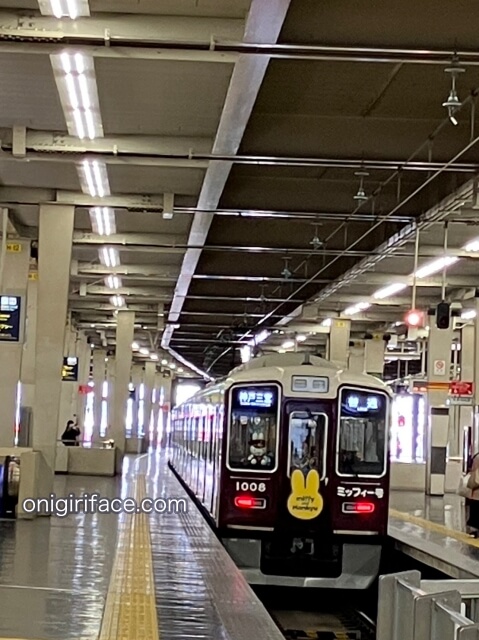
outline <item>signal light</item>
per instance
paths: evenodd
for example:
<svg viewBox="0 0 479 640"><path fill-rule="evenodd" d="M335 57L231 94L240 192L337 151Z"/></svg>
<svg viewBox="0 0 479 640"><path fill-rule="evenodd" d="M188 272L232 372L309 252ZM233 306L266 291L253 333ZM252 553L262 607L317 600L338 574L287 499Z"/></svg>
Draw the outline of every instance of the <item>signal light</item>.
<svg viewBox="0 0 479 640"><path fill-rule="evenodd" d="M415 309L411 309L413 310L408 311L405 317L406 324L410 327L419 327L423 322L423 313Z"/></svg>
<svg viewBox="0 0 479 640"><path fill-rule="evenodd" d="M235 497L234 504L235 502L235 506L242 508L253 508L254 506L255 499L251 497L247 496L241 496L239 497Z"/></svg>
<svg viewBox="0 0 479 640"><path fill-rule="evenodd" d="M442 302L437 305L436 311L436 327L439 329L448 329L450 325L450 304L446 302Z"/></svg>

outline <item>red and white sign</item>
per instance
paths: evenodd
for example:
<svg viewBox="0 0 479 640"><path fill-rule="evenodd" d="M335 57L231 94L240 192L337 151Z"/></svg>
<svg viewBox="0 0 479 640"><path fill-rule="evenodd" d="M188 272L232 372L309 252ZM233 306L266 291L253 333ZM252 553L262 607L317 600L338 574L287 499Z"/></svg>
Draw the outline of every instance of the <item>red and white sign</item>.
<svg viewBox="0 0 479 640"><path fill-rule="evenodd" d="M444 360L434 360L433 367L433 374L436 376L442 376L446 374L446 361Z"/></svg>
<svg viewBox="0 0 479 640"><path fill-rule="evenodd" d="M79 394L82 395L86 395L93 392L94 390L94 388L88 385L79 385Z"/></svg>
<svg viewBox="0 0 479 640"><path fill-rule="evenodd" d="M455 396L468 397L472 397L474 392L474 383L466 381L454 381L449 383L449 394Z"/></svg>

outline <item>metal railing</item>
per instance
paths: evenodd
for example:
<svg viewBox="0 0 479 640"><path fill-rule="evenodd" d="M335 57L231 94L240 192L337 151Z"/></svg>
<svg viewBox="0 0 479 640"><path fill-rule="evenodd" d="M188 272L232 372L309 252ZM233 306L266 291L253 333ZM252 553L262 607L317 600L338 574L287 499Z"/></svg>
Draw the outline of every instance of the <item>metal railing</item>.
<svg viewBox="0 0 479 640"><path fill-rule="evenodd" d="M419 570L399 573L381 576L379 582L379 592L377 630L377 640L479 640L479 580L422 580Z"/></svg>

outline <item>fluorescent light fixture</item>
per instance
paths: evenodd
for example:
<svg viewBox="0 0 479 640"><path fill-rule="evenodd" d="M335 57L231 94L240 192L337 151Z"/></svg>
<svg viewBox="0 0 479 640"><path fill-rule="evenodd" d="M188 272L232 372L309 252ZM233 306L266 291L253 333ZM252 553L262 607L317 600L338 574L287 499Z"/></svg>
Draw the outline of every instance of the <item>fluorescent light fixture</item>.
<svg viewBox="0 0 479 640"><path fill-rule="evenodd" d="M301 343L306 341L307 340L307 336L305 335L297 335L296 338L296 342Z"/></svg>
<svg viewBox="0 0 479 640"><path fill-rule="evenodd" d="M373 294L373 298L379 300L387 298L405 289L409 285L402 283L394 283L378 290Z"/></svg>
<svg viewBox="0 0 479 640"><path fill-rule="evenodd" d="M461 313L461 319L466 320L471 320L477 317L475 316L477 315L475 310L471 309L472 310L466 310Z"/></svg>
<svg viewBox="0 0 479 640"><path fill-rule="evenodd" d="M108 288L116 290L120 288L122 284L121 280L118 276L114 275L110 275L105 279L105 283Z"/></svg>
<svg viewBox="0 0 479 640"><path fill-rule="evenodd" d="M167 359L163 359L162 361L161 359L161 365L166 366L168 365L168 361Z"/></svg>
<svg viewBox="0 0 479 640"><path fill-rule="evenodd" d="M172 363L168 366L172 369L176 369L176 364L174 363Z"/></svg>
<svg viewBox="0 0 479 640"><path fill-rule="evenodd" d="M252 356L252 347L249 345L245 345L241 347L240 351L241 361L242 363L246 363L250 361Z"/></svg>
<svg viewBox="0 0 479 640"><path fill-rule="evenodd" d="M178 369L178 373L183 373L184 371L184 369L180 367Z"/></svg>
<svg viewBox="0 0 479 640"><path fill-rule="evenodd" d="M90 16L89 4L88 0L38 0L39 8L42 15L53 16L59 19L66 17L74 20L80 17L86 17Z"/></svg>
<svg viewBox="0 0 479 640"><path fill-rule="evenodd" d="M93 197L97 197L102 198L111 194L106 164L95 160L84 160L81 165L77 165L81 185L83 192Z"/></svg>
<svg viewBox="0 0 479 640"><path fill-rule="evenodd" d="M158 361L159 359L158 355L156 354L151 354L150 357L150 359L154 361Z"/></svg>
<svg viewBox="0 0 479 640"><path fill-rule="evenodd" d="M464 246L464 250L468 252L475 253L479 252L479 238L468 243Z"/></svg>
<svg viewBox="0 0 479 640"><path fill-rule="evenodd" d="M51 62L69 134L81 139L88 138L93 140L104 135L100 109L94 62L94 57L77 52L65 52L51 56Z"/></svg>
<svg viewBox="0 0 479 640"><path fill-rule="evenodd" d="M432 275L456 263L460 258L453 256L444 256L424 265L417 270L415 274L417 278L421 279Z"/></svg>
<svg viewBox="0 0 479 640"><path fill-rule="evenodd" d="M89 210L93 232L98 235L103 236L108 236L116 233L116 226L114 210L108 207L94 207Z"/></svg>
<svg viewBox="0 0 479 640"><path fill-rule="evenodd" d="M263 342L271 335L269 331L265 330L263 330L258 334L248 341L247 344L249 346L255 346L262 343Z"/></svg>
<svg viewBox="0 0 479 640"><path fill-rule="evenodd" d="M351 306L346 309L343 313L343 314L347 316L351 316L363 311L367 310L371 305L370 303L365 302L361 302Z"/></svg>
<svg viewBox="0 0 479 640"><path fill-rule="evenodd" d="M295 343L293 340L288 340L284 342L283 341L282 348L285 349L289 349L294 347Z"/></svg>
<svg viewBox="0 0 479 640"><path fill-rule="evenodd" d="M138 343L137 342L133 342L132 345L132 349L136 351L140 348Z"/></svg>
<svg viewBox="0 0 479 640"><path fill-rule="evenodd" d="M125 299L121 296L117 295L110 297L110 300L111 304L117 308L121 308L125 306Z"/></svg>
<svg viewBox="0 0 479 640"><path fill-rule="evenodd" d="M330 318L326 318L321 322L321 326L327 327L331 327L332 323L332 319Z"/></svg>
<svg viewBox="0 0 479 640"><path fill-rule="evenodd" d="M139 352L141 355L148 356L150 353L148 349L143 347L144 348L140 348Z"/></svg>
<svg viewBox="0 0 479 640"><path fill-rule="evenodd" d="M120 262L119 253L117 249L110 247L102 247L99 252L99 257L102 264L107 267L111 268L119 266Z"/></svg>

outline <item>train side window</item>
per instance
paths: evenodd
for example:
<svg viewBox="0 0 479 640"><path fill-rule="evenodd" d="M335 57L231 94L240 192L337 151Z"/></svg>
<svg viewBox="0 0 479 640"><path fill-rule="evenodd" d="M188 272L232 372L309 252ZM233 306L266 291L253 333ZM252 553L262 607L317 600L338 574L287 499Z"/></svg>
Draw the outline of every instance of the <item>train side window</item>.
<svg viewBox="0 0 479 640"><path fill-rule="evenodd" d="M326 463L325 465L327 434L327 417L323 414L312 414L308 412L298 411L290 414L290 442L289 465L289 475L296 469L300 469L306 475L311 470L317 470L321 479L324 479Z"/></svg>
<svg viewBox="0 0 479 640"><path fill-rule="evenodd" d="M228 441L228 467L233 470L241 470L271 472L277 469L277 450L279 418L278 414L279 402L279 389L276 385L260 386L247 385L234 387L231 392L231 399Z"/></svg>
<svg viewBox="0 0 479 640"><path fill-rule="evenodd" d="M379 477L385 474L386 467L388 398L385 394L353 389L343 389L340 398L340 410L337 452L337 471L339 475L354 476L366 476Z"/></svg>

